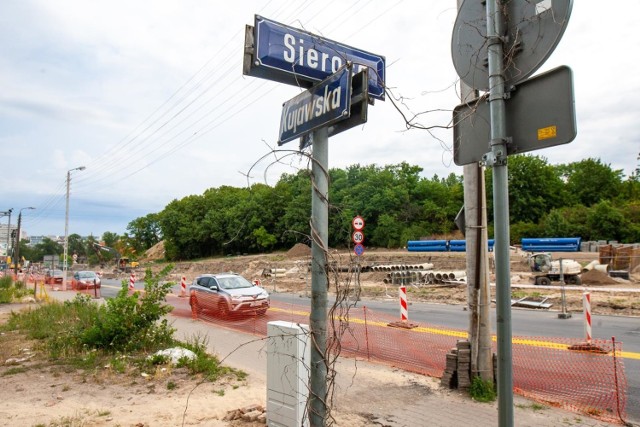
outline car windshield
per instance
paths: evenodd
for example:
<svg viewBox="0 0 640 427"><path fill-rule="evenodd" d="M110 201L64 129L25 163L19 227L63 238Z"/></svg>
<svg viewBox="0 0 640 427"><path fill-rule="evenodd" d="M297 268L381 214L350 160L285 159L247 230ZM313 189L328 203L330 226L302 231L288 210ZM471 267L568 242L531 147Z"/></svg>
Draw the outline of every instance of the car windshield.
<svg viewBox="0 0 640 427"><path fill-rule="evenodd" d="M219 284L222 289L233 289L248 288L254 286L244 278L240 276L229 276L227 277L218 277L216 278Z"/></svg>
<svg viewBox="0 0 640 427"><path fill-rule="evenodd" d="M80 272L79 275L80 278L83 279L91 279L95 277L95 273L91 272Z"/></svg>
<svg viewBox="0 0 640 427"><path fill-rule="evenodd" d="M51 270L53 271L49 271L48 274L53 277L58 276L62 276L62 274L63 274L61 270Z"/></svg>

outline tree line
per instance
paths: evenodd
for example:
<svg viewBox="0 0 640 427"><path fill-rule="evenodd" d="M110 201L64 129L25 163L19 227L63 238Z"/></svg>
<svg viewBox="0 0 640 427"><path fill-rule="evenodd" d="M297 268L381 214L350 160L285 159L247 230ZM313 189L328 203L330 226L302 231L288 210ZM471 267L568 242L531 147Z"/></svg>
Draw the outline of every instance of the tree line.
<svg viewBox="0 0 640 427"><path fill-rule="evenodd" d="M124 235L105 233L112 247L118 246L134 257L164 239L165 257L169 260L184 260L243 253L255 253L287 249L299 242L310 243L310 227L312 179L310 171L302 170L295 174L284 174L274 186L259 184L241 188L226 186L208 189L201 195L192 195L170 202L161 212L148 214L130 222ZM543 156L519 155L509 158L509 203L512 243L517 245L522 237L580 237L584 240L616 240L620 242L640 242L640 170L636 169L629 177L596 159L591 158L568 164L550 165ZM422 167L403 163L384 166L355 164L343 169L336 168L329 170L329 247L344 248L351 245L351 219L358 214L365 219L365 246L390 248L405 247L408 240L446 236L456 232L455 218L463 204L463 177L452 173L445 177L424 178ZM493 229L491 169L487 169L486 177L489 236ZM70 250L83 251L80 242L74 248L70 235ZM85 249L90 258L95 251Z"/></svg>

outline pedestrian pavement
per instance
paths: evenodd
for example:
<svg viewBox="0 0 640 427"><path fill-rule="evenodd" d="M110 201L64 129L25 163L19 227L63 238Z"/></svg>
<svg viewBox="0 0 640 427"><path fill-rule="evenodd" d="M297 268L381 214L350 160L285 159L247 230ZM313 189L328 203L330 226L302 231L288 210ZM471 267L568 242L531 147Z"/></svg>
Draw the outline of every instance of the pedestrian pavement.
<svg viewBox="0 0 640 427"><path fill-rule="evenodd" d="M331 413L335 418L337 426L363 425L355 422L355 416L368 420L366 425L389 427L446 427L464 425L477 427L498 426L498 402L482 403L471 400L466 394L440 387L437 379L407 372L390 366L342 357L338 361L335 367L337 371ZM168 315L169 319L176 331L176 337L181 340L188 340L193 338L206 339L209 352L218 356L225 365L243 370L249 374L251 384L265 387L265 405L266 399L266 338L237 331L202 321ZM581 414L547 406L515 395L513 412L515 427L544 427L571 426L600 427L620 425L597 420ZM77 294L73 291L53 291L49 293L51 299L60 301L71 300ZM19 309L20 304L11 304L1 307L3 311Z"/></svg>

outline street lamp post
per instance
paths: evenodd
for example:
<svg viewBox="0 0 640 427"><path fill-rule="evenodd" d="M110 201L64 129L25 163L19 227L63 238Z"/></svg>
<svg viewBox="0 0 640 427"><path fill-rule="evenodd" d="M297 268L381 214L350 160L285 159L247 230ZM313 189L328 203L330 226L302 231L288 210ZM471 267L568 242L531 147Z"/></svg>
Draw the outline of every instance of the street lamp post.
<svg viewBox="0 0 640 427"><path fill-rule="evenodd" d="M74 168L67 171L66 186L66 200L65 223L64 253L63 256L63 291L67 291L67 278L68 264L67 260L68 252L68 231L69 209L70 182L71 178L71 172L77 170L81 171L87 168L84 166L79 166L81 167Z"/></svg>
<svg viewBox="0 0 640 427"><path fill-rule="evenodd" d="M24 207L19 210L19 214L18 219L16 236L15 253L15 257L13 261L14 263L14 272L17 276L18 271L20 243L21 227L21 219L22 211L26 209L32 210L36 207Z"/></svg>
<svg viewBox="0 0 640 427"><path fill-rule="evenodd" d="M9 253L10 239L10 234L11 214L14 208L11 208L1 214L8 216L7 235L6 252L6 256L9 257L10 251ZM5 270L9 270L9 264L7 261L5 268Z"/></svg>

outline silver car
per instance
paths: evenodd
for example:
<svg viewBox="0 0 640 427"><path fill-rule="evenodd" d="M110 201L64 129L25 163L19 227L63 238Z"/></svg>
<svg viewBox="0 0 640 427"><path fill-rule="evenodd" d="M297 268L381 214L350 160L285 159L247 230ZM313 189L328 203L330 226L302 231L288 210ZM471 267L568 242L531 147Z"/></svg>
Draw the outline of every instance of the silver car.
<svg viewBox="0 0 640 427"><path fill-rule="evenodd" d="M205 310L216 313L223 317L238 313L264 315L270 306L270 299L267 291L237 274L228 273L226 274L205 274L198 277L194 280L189 289L191 307L199 313Z"/></svg>

